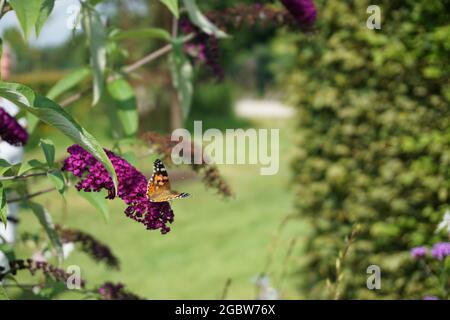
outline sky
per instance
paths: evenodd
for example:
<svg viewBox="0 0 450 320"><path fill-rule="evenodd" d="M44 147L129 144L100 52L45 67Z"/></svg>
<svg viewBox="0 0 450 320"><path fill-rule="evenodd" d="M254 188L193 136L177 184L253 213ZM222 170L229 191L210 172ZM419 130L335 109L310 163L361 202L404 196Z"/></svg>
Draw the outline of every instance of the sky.
<svg viewBox="0 0 450 320"><path fill-rule="evenodd" d="M29 42L31 46L38 47L51 46L61 44L71 36L72 32L69 26L71 21L74 21L73 17L76 15L76 11L79 7L78 0L55 0L55 6L52 13L44 26L38 39L36 39L34 35L31 37ZM14 12L10 11L0 20L0 35L3 35L4 30L12 26L20 26Z"/></svg>

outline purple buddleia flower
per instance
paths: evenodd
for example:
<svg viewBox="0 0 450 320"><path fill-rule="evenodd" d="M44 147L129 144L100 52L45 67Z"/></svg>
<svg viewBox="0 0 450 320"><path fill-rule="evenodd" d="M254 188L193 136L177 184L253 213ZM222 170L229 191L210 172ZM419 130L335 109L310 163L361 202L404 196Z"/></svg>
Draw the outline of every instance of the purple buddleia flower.
<svg viewBox="0 0 450 320"><path fill-rule="evenodd" d="M18 123L16 119L9 114L0 106L0 139L5 141L12 145L18 146L26 144L28 138L28 134L24 128Z"/></svg>
<svg viewBox="0 0 450 320"><path fill-rule="evenodd" d="M150 202L147 198L147 178L140 172L125 160L108 150L105 150L115 169L118 180L118 196L128 205L124 212L128 217L137 221L145 225L149 231L159 229L164 234L170 231L170 228L166 225L173 222L174 218L173 212L168 202ZM115 199L113 182L107 171L101 163L79 145L73 145L67 150L70 155L64 162L63 170L71 172L81 179L76 185L78 191L82 190L86 192L98 192L104 189L108 191L107 199Z"/></svg>
<svg viewBox="0 0 450 320"><path fill-rule="evenodd" d="M106 282L98 288L98 292L102 300L141 300L142 298L126 290L124 285L120 283L115 284L111 282Z"/></svg>
<svg viewBox="0 0 450 320"><path fill-rule="evenodd" d="M188 43L184 44L184 51L189 55L193 57L195 62L205 64L220 81L224 78L224 72L222 67L219 62L220 56L219 44L217 38L213 35L209 35L201 31L198 27L194 25L186 18L181 18L179 24L181 31L186 34L194 34L194 38Z"/></svg>
<svg viewBox="0 0 450 320"><path fill-rule="evenodd" d="M311 28L314 24L316 20L317 14L316 8L312 0L280 0L286 8L295 19L299 25L305 28Z"/></svg>
<svg viewBox="0 0 450 320"><path fill-rule="evenodd" d="M416 247L412 249L411 249L410 253L413 258L417 259L425 257L427 253L427 248L422 246L423 247Z"/></svg>
<svg viewBox="0 0 450 320"><path fill-rule="evenodd" d="M431 255L435 258L439 260L443 260L448 256L450 255L450 243L448 242L439 242L441 243L436 243L433 247L431 251Z"/></svg>
<svg viewBox="0 0 450 320"><path fill-rule="evenodd" d="M428 296L424 296L423 299L424 300L438 300L440 299L436 296L430 295L426 295Z"/></svg>

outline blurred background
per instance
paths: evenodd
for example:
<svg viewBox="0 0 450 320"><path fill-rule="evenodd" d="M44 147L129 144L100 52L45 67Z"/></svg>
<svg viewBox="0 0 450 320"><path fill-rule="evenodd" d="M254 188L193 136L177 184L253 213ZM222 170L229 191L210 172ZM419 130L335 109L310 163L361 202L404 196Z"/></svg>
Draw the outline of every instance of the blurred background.
<svg viewBox="0 0 450 320"><path fill-rule="evenodd" d="M193 105L188 120L182 123L176 111L166 58L156 61L137 72L132 81L137 97L140 116L139 132L155 131L166 135L181 125L192 131L194 120L202 120L204 128L280 128L280 170L276 176L260 176L258 165L218 165L220 172L233 191L234 197L225 200L213 190L206 188L199 177L182 168L168 169L175 189L193 194L193 198L174 202L175 221L167 235L142 230L142 226L129 220L123 213L124 205L119 201L108 202L111 218L108 225L91 205L71 188L63 199L54 195L40 197L57 222L87 231L109 245L121 262L121 271L111 270L94 262L82 253L75 252L63 263L81 265L83 277L93 284L110 280L124 283L131 291L150 299L213 299L222 297L224 289L229 299L254 299L258 293L257 276L264 273L280 299L325 298L368 299L372 298L419 299L428 294L447 298L437 278L424 274L409 252L412 247L449 240L447 236L433 232L448 206L450 186L450 60L450 1L334 1L316 0L318 16L315 29L305 32L294 26L283 26L275 22L249 22L227 30L233 37L219 42L217 60L223 73L196 63ZM24 42L12 12L2 19L0 31L14 61L10 81L25 84L43 94L58 80L75 68L84 65L89 58L82 35L66 30L68 7L77 1L56 1L56 7L39 40ZM109 1L100 10L109 23L123 29L155 25L170 28L171 16L165 7L152 0ZM112 149L114 134L102 106L92 108L89 97L66 109L108 148ZM62 159L71 142L47 125L39 124L35 137L26 147L27 158L39 157L38 137L51 137L57 146L57 158ZM131 62L162 45L158 40L138 41L128 40L123 43L130 54L117 56L118 62ZM134 165L150 177L154 156L138 146L132 148ZM254 5L253 1L201 1L203 12L218 12L237 5ZM382 9L381 30L371 30L366 27L367 7L377 3ZM366 288L367 267L372 264L381 266L382 286L379 291ZM19 228L23 231L32 230L33 217L24 211ZM17 244L24 257L34 250L25 241ZM283 8L278 1L260 1L265 5ZM37 181L31 188L42 189L45 182ZM355 239L351 238L352 230L358 230ZM337 258L342 266L336 267Z"/></svg>

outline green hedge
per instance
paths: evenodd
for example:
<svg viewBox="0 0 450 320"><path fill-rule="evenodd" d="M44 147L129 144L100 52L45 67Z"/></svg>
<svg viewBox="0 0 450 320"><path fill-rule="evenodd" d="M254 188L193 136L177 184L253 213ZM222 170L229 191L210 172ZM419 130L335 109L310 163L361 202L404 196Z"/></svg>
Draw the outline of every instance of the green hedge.
<svg viewBox="0 0 450 320"><path fill-rule="evenodd" d="M302 219L311 223L312 229L306 240L305 266L299 267L303 293L310 298L328 298L325 282L327 278L334 280L335 261L353 224L360 223L363 229L346 257L342 298L421 298L426 294L437 294L436 285L431 278L423 278L418 266L409 256L409 249L417 245L432 244L439 239L433 232L445 209L449 206L450 186L450 34L449 1L427 0L378 1L382 11L382 30L370 30L366 28L367 7L377 2L364 0L346 1L317 0L318 22L316 33L308 36L298 35L296 43L296 67L289 71L282 84L290 103L298 106L299 118L299 139L297 155L293 164L297 211ZM366 289L366 268L372 264L381 266L382 289L377 291Z"/></svg>

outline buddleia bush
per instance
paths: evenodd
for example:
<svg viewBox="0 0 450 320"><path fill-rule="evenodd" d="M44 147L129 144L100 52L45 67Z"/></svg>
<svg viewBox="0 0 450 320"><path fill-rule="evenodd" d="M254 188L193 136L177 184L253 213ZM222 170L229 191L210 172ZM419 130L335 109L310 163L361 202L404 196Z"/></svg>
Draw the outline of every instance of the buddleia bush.
<svg viewBox="0 0 450 320"><path fill-rule="evenodd" d="M422 0L384 1L376 3L364 0L352 1L331 1L317 0L316 4L319 12L317 30L311 35L299 35L296 39L296 67L282 80L288 101L298 107L298 133L297 152L293 164L297 211L300 218L310 223L311 231L307 236L304 265L297 270L302 280L302 292L309 298L329 298L325 280L335 281L336 259L354 225L359 224L361 229L346 258L341 286L342 298L421 298L426 294L433 293L436 286L431 277L424 277L409 254L409 249L415 246L437 242L439 237L434 233L436 225L449 205L450 179L450 32L449 15L450 1ZM369 30L366 25L368 5L378 4L381 9L381 30ZM367 267L374 264L381 268L381 290L370 290L366 288Z"/></svg>

